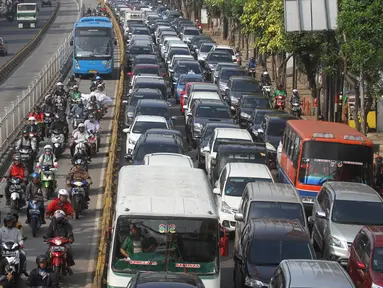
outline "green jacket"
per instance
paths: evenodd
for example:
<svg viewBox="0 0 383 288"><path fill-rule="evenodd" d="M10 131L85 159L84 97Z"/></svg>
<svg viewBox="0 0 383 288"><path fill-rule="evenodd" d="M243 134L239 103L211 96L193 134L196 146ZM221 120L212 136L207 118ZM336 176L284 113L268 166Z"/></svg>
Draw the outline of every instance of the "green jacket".
<svg viewBox="0 0 383 288"><path fill-rule="evenodd" d="M286 93L285 90L282 90L276 89L273 95L273 97L275 97L279 95L282 95L286 97Z"/></svg>
<svg viewBox="0 0 383 288"><path fill-rule="evenodd" d="M72 100L77 100L81 99L81 92L77 91L78 92L72 91L71 96Z"/></svg>

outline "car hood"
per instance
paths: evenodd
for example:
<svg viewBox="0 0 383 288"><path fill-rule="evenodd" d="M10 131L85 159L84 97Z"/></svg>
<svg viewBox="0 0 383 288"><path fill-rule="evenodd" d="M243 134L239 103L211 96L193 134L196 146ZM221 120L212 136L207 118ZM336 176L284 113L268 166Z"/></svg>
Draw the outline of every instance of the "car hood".
<svg viewBox="0 0 383 288"><path fill-rule="evenodd" d="M273 145L276 150L278 146L281 139L281 136L274 136L266 135L265 138L265 142L268 142Z"/></svg>
<svg viewBox="0 0 383 288"><path fill-rule="evenodd" d="M197 123L198 123L204 126L207 123L211 122L215 122L230 123L230 124L234 123L233 119L229 118L218 118L200 117L196 117L195 119L194 117L194 122Z"/></svg>
<svg viewBox="0 0 383 288"><path fill-rule="evenodd" d="M330 227L331 231L331 234L340 240L342 240L353 243L354 239L360 230L363 226L364 225L354 225L346 224L334 223L332 222Z"/></svg>
<svg viewBox="0 0 383 288"><path fill-rule="evenodd" d="M248 261L247 265L248 273L251 277L253 279L259 280L266 284L270 282L270 280L274 273L277 267L277 265L273 266L263 266L250 264Z"/></svg>
<svg viewBox="0 0 383 288"><path fill-rule="evenodd" d="M136 133L130 133L129 135L129 139L133 140L133 141L137 142L137 141L140 137L142 134Z"/></svg>
<svg viewBox="0 0 383 288"><path fill-rule="evenodd" d="M128 114L129 112L129 114L134 112L135 108L134 106L127 106L126 110L126 114Z"/></svg>
<svg viewBox="0 0 383 288"><path fill-rule="evenodd" d="M237 211L239 207L241 199L241 197L237 197L224 195L223 197L223 201L227 203L230 207Z"/></svg>

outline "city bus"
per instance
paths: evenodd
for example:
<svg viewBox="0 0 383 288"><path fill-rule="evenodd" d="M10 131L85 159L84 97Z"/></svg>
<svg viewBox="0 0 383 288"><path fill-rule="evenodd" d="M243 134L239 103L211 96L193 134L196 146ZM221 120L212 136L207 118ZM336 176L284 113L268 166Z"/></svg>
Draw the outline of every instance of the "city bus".
<svg viewBox="0 0 383 288"><path fill-rule="evenodd" d="M36 28L37 23L38 19L38 8L37 3L19 3L21 4L17 4L17 11L16 15L17 25L19 29L21 29L27 27L32 28Z"/></svg>
<svg viewBox="0 0 383 288"><path fill-rule="evenodd" d="M123 166L119 173L119 180L110 245L107 278L107 287L114 288L125 288L133 276L139 271L145 271L191 273L198 275L203 282L206 288L220 288L220 249L218 245L221 235L219 223L219 215L212 189L203 170L186 167L167 167L144 165L140 166ZM128 257L124 254L129 252Z"/></svg>
<svg viewBox="0 0 383 288"><path fill-rule="evenodd" d="M114 38L112 21L107 17L83 17L74 24L74 38L70 44L74 47L73 54L73 71L76 76L93 74L97 72L101 75L112 75L114 64L114 45L118 44Z"/></svg>
<svg viewBox="0 0 383 288"><path fill-rule="evenodd" d="M342 181L364 183L370 186L373 182L373 155L374 149L372 141L356 130L345 124L320 121L311 121L291 120L287 122L282 141L282 149L278 167L277 177L280 182L294 185L300 194L302 201L305 205L312 205L322 185L327 181Z"/></svg>

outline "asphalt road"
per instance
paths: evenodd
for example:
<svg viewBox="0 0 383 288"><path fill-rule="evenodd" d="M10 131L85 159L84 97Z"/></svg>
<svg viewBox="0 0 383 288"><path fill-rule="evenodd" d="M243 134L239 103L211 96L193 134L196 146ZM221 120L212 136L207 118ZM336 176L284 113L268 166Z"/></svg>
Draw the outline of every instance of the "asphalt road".
<svg viewBox="0 0 383 288"><path fill-rule="evenodd" d="M32 29L28 28L24 29L18 29L16 21L10 22L5 18L0 19L0 36L7 42L8 50L8 55L0 56L0 66L4 65L7 62L19 51L26 45L28 44L33 37L37 34L41 27L43 27L52 14L57 4L57 0L52 0L52 7L45 7L40 9L37 27ZM25 3L35 3L35 1L29 0Z"/></svg>
<svg viewBox="0 0 383 288"><path fill-rule="evenodd" d="M73 25L77 21L78 13L78 3L74 0L60 0L60 9L57 14L55 21L51 25L44 38L40 43L40 44L29 56L0 87L0 107L5 107L9 105L11 101L15 100L17 96L22 96L22 92L27 89L38 76L43 69L48 63L65 39L73 29ZM0 36L4 37L7 42L8 37L3 34L10 35L15 34L14 42L17 43L24 40L23 36L16 36L17 31L25 31L22 33L32 33L33 30L21 29L12 30L5 32L4 28L0 26ZM41 8L41 14L53 9L49 7ZM8 50L12 53L11 46ZM85 0L91 3L91 0ZM57 2L53 2L55 6Z"/></svg>

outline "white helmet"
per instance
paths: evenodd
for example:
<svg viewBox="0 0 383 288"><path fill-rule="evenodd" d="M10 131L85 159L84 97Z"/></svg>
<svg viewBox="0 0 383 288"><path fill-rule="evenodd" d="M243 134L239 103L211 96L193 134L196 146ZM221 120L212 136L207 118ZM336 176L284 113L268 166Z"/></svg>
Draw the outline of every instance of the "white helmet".
<svg viewBox="0 0 383 288"><path fill-rule="evenodd" d="M45 145L44 148L44 150L50 149L51 151L53 149L51 145Z"/></svg>
<svg viewBox="0 0 383 288"><path fill-rule="evenodd" d="M266 75L270 74L267 72L269 71L265 71L261 74Z"/></svg>
<svg viewBox="0 0 383 288"><path fill-rule="evenodd" d="M103 85L102 84L98 84L97 88L103 88Z"/></svg>
<svg viewBox="0 0 383 288"><path fill-rule="evenodd" d="M299 91L297 89L292 89L294 90L291 92L296 93Z"/></svg>
<svg viewBox="0 0 383 288"><path fill-rule="evenodd" d="M56 86L63 86L65 85L61 82L57 82Z"/></svg>
<svg viewBox="0 0 383 288"><path fill-rule="evenodd" d="M73 89L78 88L80 87L77 85L73 85L72 89L73 87Z"/></svg>
<svg viewBox="0 0 383 288"><path fill-rule="evenodd" d="M60 189L58 193L58 198L61 196L65 196L69 197L69 192L65 189ZM65 213L64 214L65 216Z"/></svg>
<svg viewBox="0 0 383 288"><path fill-rule="evenodd" d="M62 210L56 210L54 213L54 217L57 219L64 218L65 216L65 212Z"/></svg>
<svg viewBox="0 0 383 288"><path fill-rule="evenodd" d="M79 125L78 123L78 128L83 127L85 127L84 123L80 123Z"/></svg>
<svg viewBox="0 0 383 288"><path fill-rule="evenodd" d="M30 121L36 121L36 118L32 116L27 119Z"/></svg>

